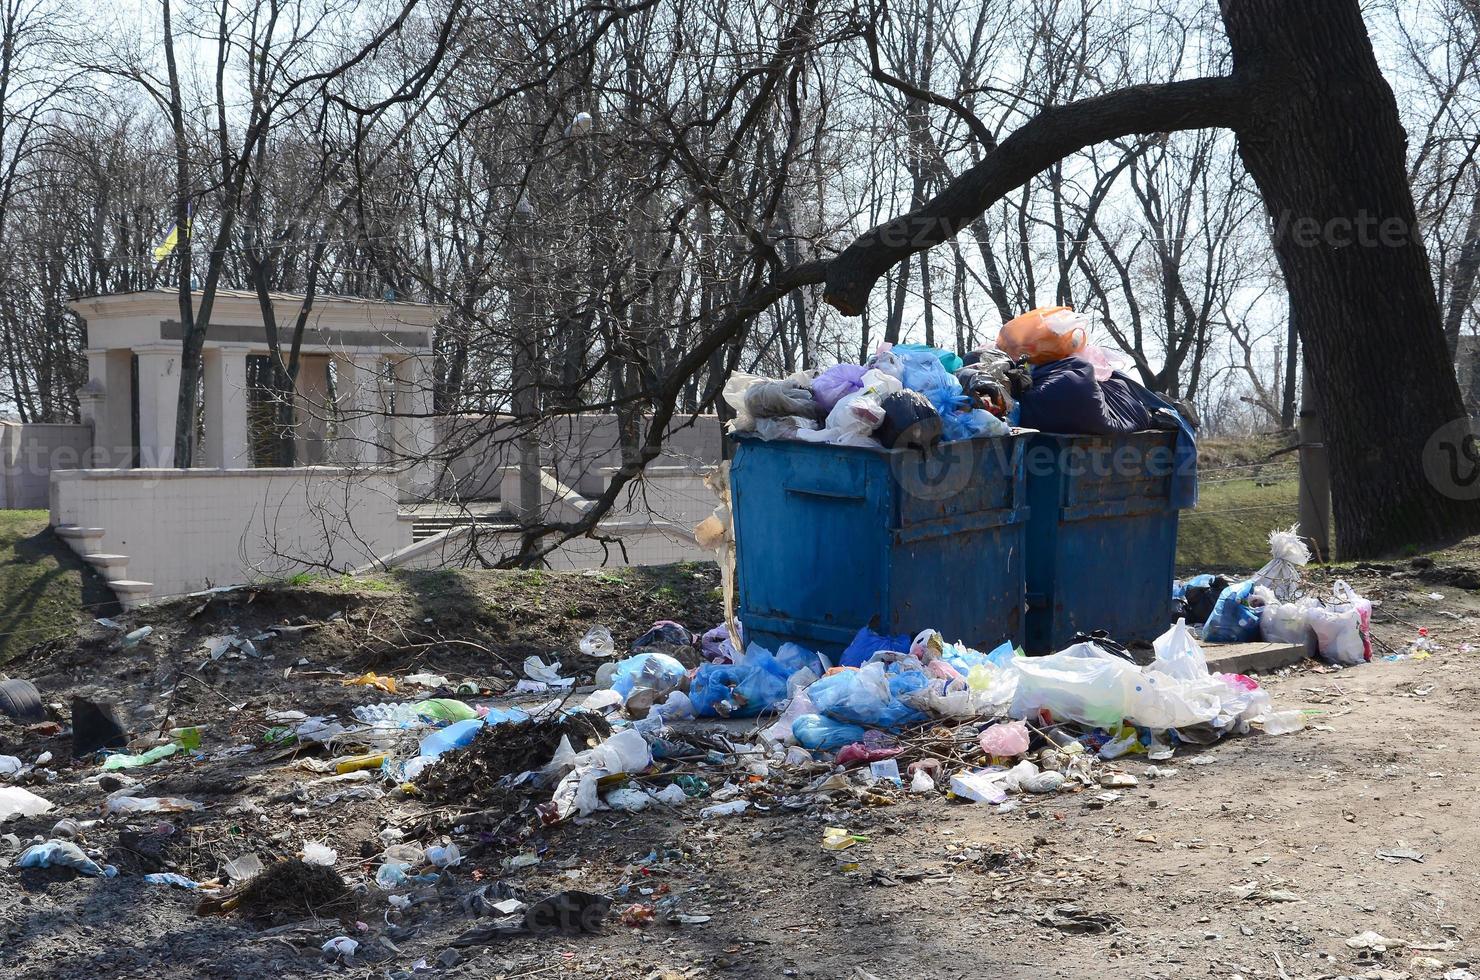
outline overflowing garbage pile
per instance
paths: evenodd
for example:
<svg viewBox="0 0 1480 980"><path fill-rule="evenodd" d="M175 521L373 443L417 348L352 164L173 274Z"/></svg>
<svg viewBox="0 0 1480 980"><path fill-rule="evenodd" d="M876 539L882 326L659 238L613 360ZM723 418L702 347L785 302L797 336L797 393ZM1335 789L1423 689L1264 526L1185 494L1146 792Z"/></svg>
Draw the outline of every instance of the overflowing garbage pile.
<svg viewBox="0 0 1480 980"><path fill-rule="evenodd" d="M730 430L758 437L875 448L929 448L942 442L1008 434L1015 426L1049 433L1111 435L1155 429L1184 432L1191 450L1192 431L1182 411L1115 368L1114 354L1089 342L1087 318L1064 306L1032 310L1003 324L994 344L961 354L922 344L880 344L864 365L846 363L776 379L736 373L726 385L723 396L736 413Z"/></svg>
<svg viewBox="0 0 1480 980"><path fill-rule="evenodd" d="M1204 641L1219 643L1259 641L1304 644L1330 663L1349 666L1373 660L1373 647L1370 626L1372 603L1354 590L1345 580L1336 580L1327 596L1309 594L1303 571L1312 556L1295 527L1270 532L1271 560L1249 579L1230 582L1225 576L1205 573L1174 584L1173 596L1179 616L1195 626Z"/></svg>

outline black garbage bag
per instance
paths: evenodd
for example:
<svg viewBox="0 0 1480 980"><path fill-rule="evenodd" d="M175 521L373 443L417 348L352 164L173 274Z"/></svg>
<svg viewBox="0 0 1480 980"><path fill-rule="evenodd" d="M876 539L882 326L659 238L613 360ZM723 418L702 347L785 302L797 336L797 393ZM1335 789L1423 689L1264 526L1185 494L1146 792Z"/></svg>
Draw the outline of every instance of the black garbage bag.
<svg viewBox="0 0 1480 980"><path fill-rule="evenodd" d="M931 450L940 443L943 433L943 424L938 412L925 396L913 390L905 389L885 396L880 402L885 418L875 434L885 448Z"/></svg>

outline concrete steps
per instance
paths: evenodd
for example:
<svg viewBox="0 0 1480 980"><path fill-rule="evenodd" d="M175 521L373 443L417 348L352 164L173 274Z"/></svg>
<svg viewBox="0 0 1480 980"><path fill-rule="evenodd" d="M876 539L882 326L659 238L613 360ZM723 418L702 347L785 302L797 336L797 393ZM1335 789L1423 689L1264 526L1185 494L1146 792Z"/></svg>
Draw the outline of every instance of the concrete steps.
<svg viewBox="0 0 1480 980"><path fill-rule="evenodd" d="M153 582L129 579L127 575L128 555L112 553L102 551L102 540L107 530L99 527L83 527L75 525L59 525L54 528L55 533L83 560L93 567L109 586L125 610L132 609L147 603L154 589Z"/></svg>

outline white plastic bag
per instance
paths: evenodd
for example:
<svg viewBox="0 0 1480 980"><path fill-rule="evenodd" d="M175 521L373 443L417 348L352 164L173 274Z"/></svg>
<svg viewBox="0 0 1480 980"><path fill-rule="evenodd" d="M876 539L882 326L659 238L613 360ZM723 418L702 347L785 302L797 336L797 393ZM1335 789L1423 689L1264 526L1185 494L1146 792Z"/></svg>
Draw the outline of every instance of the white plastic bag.
<svg viewBox="0 0 1480 980"><path fill-rule="evenodd" d="M1155 656L1153 669L1183 680L1204 680L1210 676L1204 654L1183 617L1173 627L1153 641Z"/></svg>
<svg viewBox="0 0 1480 980"><path fill-rule="evenodd" d="M1342 665L1355 665L1370 659L1370 641L1368 637L1371 603L1356 593L1345 580L1338 580L1333 587L1334 603L1310 610L1308 616L1309 625L1316 634L1320 656L1329 662Z"/></svg>
<svg viewBox="0 0 1480 980"><path fill-rule="evenodd" d="M1010 714L1022 719L1045 708L1057 719L1071 720L1096 727L1109 727L1117 724L1128 715L1143 675L1135 665L1111 656L1092 643L1081 643L1049 656L1014 659L1012 668L1019 677Z"/></svg>
<svg viewBox="0 0 1480 980"><path fill-rule="evenodd" d="M1298 595L1300 590L1301 570L1311 559L1311 553L1299 534L1299 527L1295 525L1286 530L1274 530L1268 535L1272 559L1255 574L1253 581L1272 590L1277 599L1286 600Z"/></svg>
<svg viewBox="0 0 1480 980"><path fill-rule="evenodd" d="M1291 602L1277 602L1265 606L1261 613L1260 626L1262 639L1267 642L1294 643L1305 643L1310 629L1308 622L1311 609L1319 607L1319 603L1312 597L1305 597Z"/></svg>

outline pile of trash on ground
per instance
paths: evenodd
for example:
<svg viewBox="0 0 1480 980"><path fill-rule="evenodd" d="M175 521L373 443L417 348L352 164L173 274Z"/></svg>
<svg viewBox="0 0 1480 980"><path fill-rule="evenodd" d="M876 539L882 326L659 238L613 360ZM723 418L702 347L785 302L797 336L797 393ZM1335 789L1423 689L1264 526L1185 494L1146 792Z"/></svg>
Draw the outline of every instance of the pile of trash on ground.
<svg viewBox="0 0 1480 980"><path fill-rule="evenodd" d="M1175 406L1116 368L1117 355L1088 341L1088 319L1067 307L1047 307L1030 311L1003 324L994 344L961 354L928 345L881 343L864 364L843 363L778 379L735 373L722 393L737 415L729 425L731 431L760 437L873 448L929 448L941 442L1006 435L1016 427L1048 433L1114 435L1156 429L1184 432L1190 446L1195 419L1185 406Z"/></svg>
<svg viewBox="0 0 1480 980"><path fill-rule="evenodd" d="M620 655L610 631L596 626L578 644L580 654L601 664L595 685L578 686L559 661L529 657L516 695L500 695L432 673L345 676L342 689L367 695L346 717L284 710L265 712L257 740L206 754L198 727L182 727L131 742L109 707L77 699L72 708L74 766L93 766L98 811L67 816L29 841L14 839L16 869L52 869L105 879L139 872L115 855L145 850L163 822L202 810L200 801L147 789L179 758L221 759L255 751L313 771L312 785L332 798L424 803L421 817L390 822L379 831L379 854L360 853L358 877L327 843L306 841L294 859L265 862L249 852L225 864L217 876L199 881L173 871L144 873L146 883L198 893L201 913L268 919L285 904L330 911L382 900L396 913L432 897L465 860L495 858L508 872L540 862L537 841L559 826L597 813L665 808L705 822L805 810L829 800L851 806L879 806L930 795L1007 812L1025 797L1085 793L1104 806L1137 781L1112 763L1128 753L1169 761L1185 746L1200 746L1257 728L1274 735L1303 727L1303 712L1277 710L1255 679L1210 671L1193 632L1182 622L1159 637L1145 663L1107 639L1087 639L1049 656L1029 658L1008 643L982 652L925 629L914 637L881 635L863 627L836 660L789 643L774 651L739 642L744 627L736 622L696 635L675 622L659 622ZM483 922L458 941L470 946L536 930L549 902L579 906L579 922L601 921L613 899L568 891L537 900L498 883L461 896ZM0 819L50 819L56 808L43 796L56 766L49 753L32 761L0 756ZM633 921L687 922L676 896L663 906L637 903ZM105 823L122 828L131 849L111 852L88 845ZM325 958L352 960L356 940L340 935L324 943ZM856 841L846 827L829 826L820 846L837 851Z"/></svg>
<svg viewBox="0 0 1480 980"><path fill-rule="evenodd" d="M1348 667L1373 660L1373 643L1370 626L1373 603L1359 594L1343 579L1336 580L1326 597L1308 594L1302 571L1313 556L1295 527L1270 533L1271 560L1247 580L1231 581L1225 576L1205 573L1174 584L1173 597L1178 615L1197 628L1201 638L1212 643L1265 642L1303 644L1329 663ZM1389 654L1386 659L1428 656L1433 647L1424 630L1406 650Z"/></svg>

